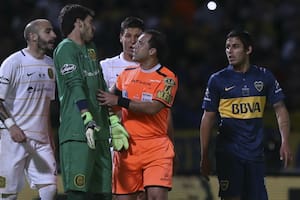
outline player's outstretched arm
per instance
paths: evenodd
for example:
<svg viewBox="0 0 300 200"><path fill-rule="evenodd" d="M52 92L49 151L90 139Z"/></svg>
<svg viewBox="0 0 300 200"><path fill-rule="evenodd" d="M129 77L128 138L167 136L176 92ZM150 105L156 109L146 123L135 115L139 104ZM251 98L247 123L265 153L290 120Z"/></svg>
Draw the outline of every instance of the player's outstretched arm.
<svg viewBox="0 0 300 200"><path fill-rule="evenodd" d="M201 156L200 165L201 175L207 179L208 181L209 179L208 177L210 173L210 164L208 156L210 135L212 131L212 129L215 123L216 118L216 114L217 113L213 112L204 111L201 121L200 128L200 140Z"/></svg>
<svg viewBox="0 0 300 200"><path fill-rule="evenodd" d="M287 109L283 101L279 101L281 102L276 103L273 105L276 115L278 125L281 136L280 158L284 163L284 165L285 169L288 165L291 160L292 162L293 157L291 152L288 139L290 131L290 123L289 114Z"/></svg>

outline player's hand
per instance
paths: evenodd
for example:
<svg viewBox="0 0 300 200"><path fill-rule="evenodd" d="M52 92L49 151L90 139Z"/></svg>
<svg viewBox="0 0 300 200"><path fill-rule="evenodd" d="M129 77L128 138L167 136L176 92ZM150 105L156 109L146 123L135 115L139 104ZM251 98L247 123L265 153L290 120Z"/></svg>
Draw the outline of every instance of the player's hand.
<svg viewBox="0 0 300 200"><path fill-rule="evenodd" d="M114 150L119 151L123 149L123 147L126 151L129 147L129 145L128 141L129 135L125 129L120 123L119 119L116 115L112 115L109 117L110 121L110 127L112 138L112 145Z"/></svg>
<svg viewBox="0 0 300 200"><path fill-rule="evenodd" d="M200 168L202 177L206 179L208 182L209 180L210 168L210 164L208 158L204 157L202 158L201 159L200 164Z"/></svg>
<svg viewBox="0 0 300 200"><path fill-rule="evenodd" d="M26 136L23 131L23 130L20 129L19 126L17 126L16 124L12 126L8 129L10 133L11 137L14 142L21 143L26 141Z"/></svg>
<svg viewBox="0 0 300 200"><path fill-rule="evenodd" d="M99 102L99 105L104 106L102 105L110 106L114 106L118 104L118 96L114 95L114 94L107 92L104 91L99 89L97 94L96 94L98 102Z"/></svg>
<svg viewBox="0 0 300 200"><path fill-rule="evenodd" d="M84 112L81 116L83 120L86 130L85 134L86 136L88 146L92 149L95 149L95 144L94 133L95 131L98 132L100 131L100 128L93 119L91 113L89 112Z"/></svg>
<svg viewBox="0 0 300 200"><path fill-rule="evenodd" d="M287 141L281 143L280 152L280 160L283 161L284 168L287 168L289 164L290 164L293 159L293 156L290 149L289 145Z"/></svg>

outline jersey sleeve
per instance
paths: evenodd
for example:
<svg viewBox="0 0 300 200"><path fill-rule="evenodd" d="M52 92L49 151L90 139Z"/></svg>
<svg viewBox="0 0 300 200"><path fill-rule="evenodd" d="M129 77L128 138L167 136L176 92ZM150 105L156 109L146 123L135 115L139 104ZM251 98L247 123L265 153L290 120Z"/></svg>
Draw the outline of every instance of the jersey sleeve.
<svg viewBox="0 0 300 200"><path fill-rule="evenodd" d="M100 62L100 66L102 69L103 77L108 87L110 87L109 82L109 73L108 68L109 70L109 64L110 64L106 58L105 60L101 60Z"/></svg>
<svg viewBox="0 0 300 200"><path fill-rule="evenodd" d="M80 53L75 46L69 43L65 43L64 45L56 49L54 53L54 61L57 73L58 79L62 81L61 82L57 82L59 88L61 83L62 84L66 87L65 89L70 91L70 92L73 96L74 101L76 102L79 100L85 99L87 98L83 90L83 80L82 73L80 67L80 60L79 62Z"/></svg>
<svg viewBox="0 0 300 200"><path fill-rule="evenodd" d="M272 105L284 99L285 97L285 96L281 87L279 83L274 76L270 71L266 71L266 77L268 81L268 85L267 98L268 103Z"/></svg>
<svg viewBox="0 0 300 200"><path fill-rule="evenodd" d="M125 77L127 76L123 74L126 74L126 71L124 71L117 77L115 85L116 89L116 90L121 91L122 91L123 87L122 89L122 79L124 75Z"/></svg>
<svg viewBox="0 0 300 200"><path fill-rule="evenodd" d="M153 100L156 100L161 102L167 106L167 107L171 107L173 104L178 87L178 78L174 75L169 75L165 77L164 77L161 83L157 88L157 89L153 97Z"/></svg>
<svg viewBox="0 0 300 200"><path fill-rule="evenodd" d="M219 102L220 98L218 93L218 89L215 75L213 75L209 78L207 86L203 100L202 108L207 111L217 112L218 110Z"/></svg>
<svg viewBox="0 0 300 200"><path fill-rule="evenodd" d="M11 56L6 59L5 59L0 68L0 99L1 99L5 100L7 95L9 91L10 86L14 80L14 68L15 70L18 64L18 59L15 59Z"/></svg>

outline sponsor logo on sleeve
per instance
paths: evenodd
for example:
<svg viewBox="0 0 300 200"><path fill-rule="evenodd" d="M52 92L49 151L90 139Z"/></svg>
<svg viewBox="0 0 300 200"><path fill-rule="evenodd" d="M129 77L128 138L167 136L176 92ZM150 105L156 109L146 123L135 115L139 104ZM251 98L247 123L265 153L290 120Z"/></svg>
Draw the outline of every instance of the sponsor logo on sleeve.
<svg viewBox="0 0 300 200"><path fill-rule="evenodd" d="M9 79L5 77L1 76L3 77L0 77L0 84L9 84Z"/></svg>
<svg viewBox="0 0 300 200"><path fill-rule="evenodd" d="M204 97L204 101L211 101L209 88L206 88L205 94Z"/></svg>
<svg viewBox="0 0 300 200"><path fill-rule="evenodd" d="M281 88L279 83L276 79L275 82L275 94L282 91L282 88Z"/></svg>
<svg viewBox="0 0 300 200"><path fill-rule="evenodd" d="M65 75L70 73L76 70L76 65L72 64L64 64L60 71L61 73L61 75Z"/></svg>

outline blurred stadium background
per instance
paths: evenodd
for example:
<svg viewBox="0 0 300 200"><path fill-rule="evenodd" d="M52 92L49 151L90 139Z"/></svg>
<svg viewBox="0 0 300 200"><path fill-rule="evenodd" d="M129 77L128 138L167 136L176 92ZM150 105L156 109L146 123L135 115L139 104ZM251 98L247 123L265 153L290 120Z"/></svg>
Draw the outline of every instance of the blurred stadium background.
<svg viewBox="0 0 300 200"><path fill-rule="evenodd" d="M31 20L37 18L48 18L54 24L57 35L60 35L58 28L57 18L60 8L67 3L79 3L94 9L97 14L95 24L97 29L95 41L100 53L100 58L112 57L122 51L118 40L120 23L125 17L132 15L144 19L147 28L155 28L166 34L170 50L168 66L176 72L179 78L179 89L173 110L173 114L175 129L175 146L177 154L176 173L173 191L170 194L170 199L187 200L217 199L217 185L216 178L212 176L209 185L199 179L200 146L198 129L202 113L201 106L205 87L209 75L227 65L224 48L225 35L233 28L242 27L249 31L253 36L255 43L252 59L253 63L266 67L274 73L286 93L286 103L291 115L291 134L290 141L295 157L291 166L287 169L283 169L279 159L278 150L280 143L280 138L272 109L267 108L265 120L266 124L266 132L265 147L267 170L267 183L270 199L275 200L294 200L300 198L300 153L300 133L300 114L299 110L300 94L300 83L299 79L300 71L300 0L250 0L246 1L242 0L215 0L216 9L207 7L209 1L205 0L97 0L68 1L64 0L12 0L1 2L0 11L0 45L0 63L12 52L24 47L23 30L26 24ZM19 199L24 200L32 200L37 194L26 188ZM53 127L58 128L58 111L57 107L52 110ZM215 144L212 139L212 149Z"/></svg>

